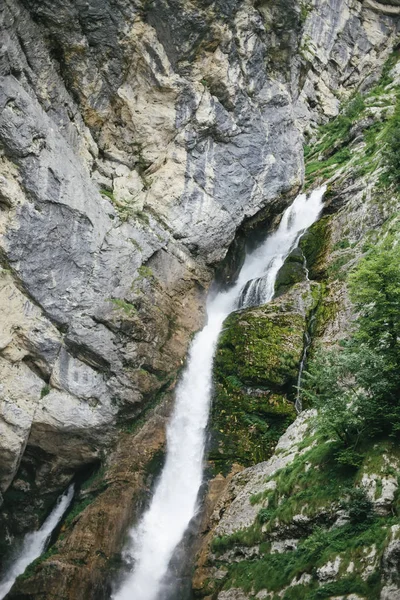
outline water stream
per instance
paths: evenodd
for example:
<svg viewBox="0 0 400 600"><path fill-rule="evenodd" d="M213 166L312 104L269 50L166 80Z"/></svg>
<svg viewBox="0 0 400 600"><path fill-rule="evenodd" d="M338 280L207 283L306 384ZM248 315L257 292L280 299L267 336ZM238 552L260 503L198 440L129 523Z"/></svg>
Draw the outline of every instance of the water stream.
<svg viewBox="0 0 400 600"><path fill-rule="evenodd" d="M28 534L25 537L21 549L10 568L6 573L4 578L0 583L0 600L6 596L12 587L17 577L23 573L29 565L40 556L45 549L47 543L53 531L60 521L71 502L74 494L74 485L71 485L67 491L59 498L56 505L39 530Z"/></svg>
<svg viewBox="0 0 400 600"><path fill-rule="evenodd" d="M304 348L302 358L300 364L298 375L297 384L297 390L295 403L295 407L297 414L301 413L303 409L301 394L301 386L303 374L306 364L308 352L310 348L312 340L311 332L314 320L315 320L315 315L312 315L309 325L309 331L305 331L304 338Z"/></svg>
<svg viewBox="0 0 400 600"><path fill-rule="evenodd" d="M237 281L229 290L220 292L210 297L207 304L207 325L195 336L190 349L186 369L177 388L175 407L167 431L167 450L166 461L149 507L138 526L130 530L128 547L125 552L126 561L134 563L133 569L113 596L113 600L162 600L167 592L166 576L171 559L188 526L198 509L198 494L202 481L206 429L212 392L212 370L214 353L223 322L230 312L239 308L263 304L271 300L274 294L275 279L286 257L297 244L302 233L316 221L322 209L324 187L315 191L308 197L301 193L284 213L278 229L268 237L260 247L247 256Z"/></svg>

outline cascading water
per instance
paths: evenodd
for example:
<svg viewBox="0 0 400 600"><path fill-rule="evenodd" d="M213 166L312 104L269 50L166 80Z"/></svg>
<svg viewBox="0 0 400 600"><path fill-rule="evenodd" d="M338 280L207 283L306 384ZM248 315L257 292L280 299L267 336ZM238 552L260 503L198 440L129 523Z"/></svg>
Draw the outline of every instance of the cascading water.
<svg viewBox="0 0 400 600"><path fill-rule="evenodd" d="M303 373L306 363L308 351L311 345L312 339L311 335L311 330L315 319L315 315L312 315L309 325L309 329L310 331L306 331L304 337L304 348L302 358L300 364L298 375L297 384L297 391L295 403L295 408L298 415L302 412L303 408L301 396L301 385ZM305 273L307 282L309 282L309 271L307 267L307 262L306 257L303 253L303 269Z"/></svg>
<svg viewBox="0 0 400 600"><path fill-rule="evenodd" d="M177 388L175 408L167 432L167 451L166 462L149 507L138 526L131 531L126 557L133 559L134 569L113 596L114 600L160 600L165 592L165 579L170 561L190 522L196 513L198 493L202 482L205 435L208 418L212 387L212 368L215 349L224 320L234 309L265 303L273 298L276 276L286 257L297 244L302 233L316 221L322 209L322 200L326 187L313 192L308 198L303 194L299 195L283 215L279 228L256 250L247 256L237 282L230 290L219 293L209 300L207 306L207 325L196 335L190 349L187 367Z"/></svg>
<svg viewBox="0 0 400 600"><path fill-rule="evenodd" d="M17 577L23 573L28 566L42 554L53 531L61 519L71 502L74 494L74 485L71 485L67 491L59 498L56 505L39 530L35 532L27 534L24 539L22 547L17 558L5 575L4 579L0 583L0 600L6 596L12 587Z"/></svg>
<svg viewBox="0 0 400 600"><path fill-rule="evenodd" d="M301 394L301 388L302 378L304 370L306 363L308 351L311 345L312 339L310 331L306 331L304 337L304 348L302 358L300 364L298 375L297 384L297 391L295 403L295 407L297 414L301 413L303 409ZM310 320L309 329L311 330L315 319L315 315L313 315Z"/></svg>

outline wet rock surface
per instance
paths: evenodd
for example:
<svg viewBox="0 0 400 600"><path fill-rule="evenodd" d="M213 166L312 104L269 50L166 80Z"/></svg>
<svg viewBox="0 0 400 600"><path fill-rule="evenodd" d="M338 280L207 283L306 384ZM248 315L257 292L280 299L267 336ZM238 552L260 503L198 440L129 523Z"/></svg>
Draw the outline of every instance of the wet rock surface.
<svg viewBox="0 0 400 600"><path fill-rule="evenodd" d="M227 319L218 344L214 365L215 389L211 415L212 444L208 455L216 469L227 473L234 462L246 466L264 460L270 456L279 438L296 416L294 404L295 390L300 363L304 349L304 333L307 329L310 316L317 305L318 289L305 283L296 286L292 292L264 306L234 312Z"/></svg>
<svg viewBox="0 0 400 600"><path fill-rule="evenodd" d="M17 535L40 524L56 497L76 475L103 463L108 470L121 443L121 426L142 426L147 411L171 392L183 363L191 336L203 323L205 295L212 277L212 267L223 258L239 227L257 214L269 225L276 214L289 203L303 181L302 131L312 134L315 125L337 113L340 95L348 98L356 87L366 88L376 79L397 38L397 3L318 0L310 6L291 2L216 2L95 0L89 2L5 0L0 7L0 314L0 490L5 499L0 522L6 544ZM97 501L116 527L100 528L96 504L86 506L87 527L96 541L85 546L82 518L73 524L75 549L86 548L85 558L74 557L73 569L57 559L62 575L42 583L43 569L33 588L24 582L24 594L51 598L59 589L84 590L103 588L104 564L98 567L97 546L108 558L122 544L122 529L134 512L131 487L139 491L146 487L139 475L136 482L121 476L122 513L114 513L113 495L99 489ZM135 445L137 431L123 437L132 455L132 473L153 456ZM340 310L330 326L337 335L347 317ZM338 305L342 292L338 288L328 294L332 304ZM67 543L58 552L68 557Z"/></svg>

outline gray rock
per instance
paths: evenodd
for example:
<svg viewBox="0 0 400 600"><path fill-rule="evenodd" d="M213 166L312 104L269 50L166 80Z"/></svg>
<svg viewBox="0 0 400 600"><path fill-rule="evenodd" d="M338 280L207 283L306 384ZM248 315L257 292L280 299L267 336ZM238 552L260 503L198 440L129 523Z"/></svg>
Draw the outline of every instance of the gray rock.
<svg viewBox="0 0 400 600"><path fill-rule="evenodd" d="M298 446L309 428L309 419L316 413L312 411L304 411L288 428L277 444L275 453L268 461L260 463L237 474L232 480L222 504L227 503L220 518L221 506L217 505L213 518L217 524L214 534L219 536L231 535L235 532L248 527L253 524L260 510L260 505L251 503L251 496L267 490L269 485L265 483L266 479L290 463L297 455L307 451L307 447L299 451Z"/></svg>
<svg viewBox="0 0 400 600"><path fill-rule="evenodd" d="M384 580L388 588L392 589L396 587L398 595L400 584L400 526L398 525L391 526L391 540L386 548L383 556L382 567ZM392 598L396 598L395 594ZM382 596L385 598L390 596Z"/></svg>
<svg viewBox="0 0 400 600"><path fill-rule="evenodd" d="M0 255L7 274L0 287L0 339L2 378L2 437L1 490L8 488L25 453L34 452L39 472L55 472L62 486L71 474L70 466L94 461L116 433L116 419L134 415L178 373L192 332L202 324L205 293L211 277L207 265L221 261L241 224L261 211L267 221L289 202L303 181L302 132L312 133L316 123L338 113L338 96L349 97L358 86L370 86L396 42L398 27L398 3L354 2L347 0L316 0L307 15L294 0L260 4L221 0L196 4L183 1L93 0L89 3L68 0L7 0L0 7ZM260 467L259 476L286 463L294 442L287 437L288 448L274 465ZM232 521L247 524L255 517L251 505ZM40 394L50 384L52 391L40 401Z"/></svg>

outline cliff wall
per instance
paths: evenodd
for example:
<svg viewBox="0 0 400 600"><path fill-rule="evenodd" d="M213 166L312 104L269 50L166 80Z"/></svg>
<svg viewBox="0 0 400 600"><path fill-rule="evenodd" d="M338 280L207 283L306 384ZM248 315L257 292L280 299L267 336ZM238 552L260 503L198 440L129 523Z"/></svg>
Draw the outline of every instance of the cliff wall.
<svg viewBox="0 0 400 600"><path fill-rule="evenodd" d="M183 363L190 337L202 325L204 303L215 265L223 259L239 228L257 218L268 225L300 188L304 179L303 135L314 137L317 125L336 115L343 100L374 85L398 40L399 6L394 2L319 0L312 2L216 2L97 0L82 2L4 0L0 8L0 165L0 304L1 433L0 489L4 497L2 516L3 548L17 535L39 524L53 501L73 477L84 478L95 468L101 475L80 497L82 512L68 524L57 561L51 562L55 577L39 578L29 597L95 597L103 591L104 570L121 547L122 533L138 509L148 476L146 467L163 447L164 426L175 381ZM98 527L101 519L112 527Z"/></svg>

